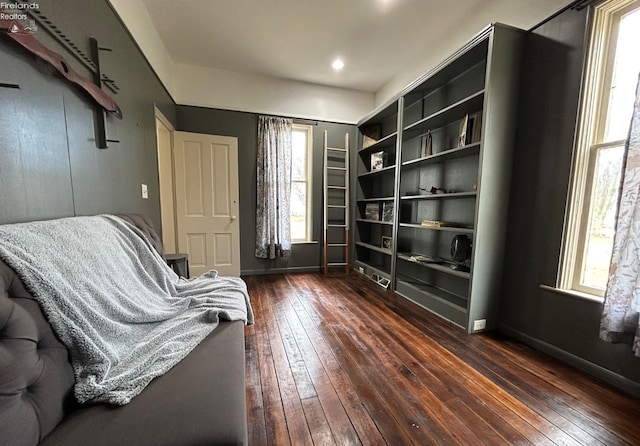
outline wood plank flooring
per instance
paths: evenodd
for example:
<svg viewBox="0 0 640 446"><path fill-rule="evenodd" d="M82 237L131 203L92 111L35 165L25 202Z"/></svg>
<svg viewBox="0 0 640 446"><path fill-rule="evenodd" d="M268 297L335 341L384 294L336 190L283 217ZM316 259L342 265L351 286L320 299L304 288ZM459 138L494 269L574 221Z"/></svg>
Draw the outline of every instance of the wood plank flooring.
<svg viewBox="0 0 640 446"><path fill-rule="evenodd" d="M245 329L249 445L428 445L432 444L495 445L640 445L640 399L625 394L515 341L492 334L467 335L460 329L400 299L396 299L362 276L355 274L325 277L319 274L245 276L257 322Z"/></svg>

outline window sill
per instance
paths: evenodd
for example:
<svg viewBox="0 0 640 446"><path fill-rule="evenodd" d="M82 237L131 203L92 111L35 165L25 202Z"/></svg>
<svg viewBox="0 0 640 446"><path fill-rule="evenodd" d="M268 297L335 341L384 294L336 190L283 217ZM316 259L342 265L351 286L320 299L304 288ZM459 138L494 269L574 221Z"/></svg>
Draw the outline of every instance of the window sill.
<svg viewBox="0 0 640 446"><path fill-rule="evenodd" d="M575 290L563 289L542 284L541 283L540 288L549 291L559 294L571 297L590 301L596 303L602 304L604 302L604 298L596 295L580 292Z"/></svg>

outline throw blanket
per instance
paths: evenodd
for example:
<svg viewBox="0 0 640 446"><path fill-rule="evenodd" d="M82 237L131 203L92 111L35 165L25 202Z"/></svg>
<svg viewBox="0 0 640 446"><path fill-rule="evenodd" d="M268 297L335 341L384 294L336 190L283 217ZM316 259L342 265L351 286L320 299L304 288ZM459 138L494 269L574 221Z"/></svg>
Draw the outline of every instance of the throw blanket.
<svg viewBox="0 0 640 446"><path fill-rule="evenodd" d="M124 405L143 390L154 377L160 376L181 360L216 327L220 319L253 322L253 316L245 283L239 278L217 277L216 270L189 280L178 277L137 229L120 218L106 216L80 217L0 226L0 258L15 271L40 305L56 333L69 350L76 379L74 393L79 402L93 401Z"/></svg>

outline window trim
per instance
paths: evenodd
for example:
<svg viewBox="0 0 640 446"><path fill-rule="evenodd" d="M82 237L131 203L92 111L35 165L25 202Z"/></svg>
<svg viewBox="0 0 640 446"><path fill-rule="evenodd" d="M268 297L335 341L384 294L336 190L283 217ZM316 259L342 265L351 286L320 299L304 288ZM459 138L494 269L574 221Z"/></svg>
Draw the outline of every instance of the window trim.
<svg viewBox="0 0 640 446"><path fill-rule="evenodd" d="M304 239L291 239L292 244L296 244L313 243L313 196L312 192L313 180L313 125L299 124L294 123L292 126L292 131L302 132L306 134L307 146L306 178L305 179L307 200L306 201L306 234ZM291 182L303 182L292 179Z"/></svg>
<svg viewBox="0 0 640 446"><path fill-rule="evenodd" d="M572 167L571 179L565 213L565 225L560 266L557 281L557 288L589 294L602 301L605 291L598 288L584 286L579 283L584 256L588 222L583 216L589 209L589 203L593 185L593 177L599 150L620 142L616 141L600 142L605 131L606 119L601 107L608 103L610 91L604 87L610 85L613 71L615 48L620 20L624 15L640 6L639 0L610 0L591 8L588 25L589 37L585 64L583 68L583 82L575 141L575 152Z"/></svg>

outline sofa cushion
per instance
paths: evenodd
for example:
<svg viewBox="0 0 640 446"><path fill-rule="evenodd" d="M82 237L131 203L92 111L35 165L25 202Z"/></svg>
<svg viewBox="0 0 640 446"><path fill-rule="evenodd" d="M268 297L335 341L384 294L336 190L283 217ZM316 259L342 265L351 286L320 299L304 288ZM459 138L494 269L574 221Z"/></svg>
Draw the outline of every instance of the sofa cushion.
<svg viewBox="0 0 640 446"><path fill-rule="evenodd" d="M160 255L163 255L163 247L161 237L156 231L150 218L144 215L138 214L117 214L118 217L130 223L143 233L146 238Z"/></svg>
<svg viewBox="0 0 640 446"><path fill-rule="evenodd" d="M0 261L0 430L3 444L35 444L58 424L65 414L65 402L72 403L73 372L69 362L67 349L57 338L43 316L39 306L30 296L13 270Z"/></svg>
<svg viewBox="0 0 640 446"><path fill-rule="evenodd" d="M244 322L223 322L184 359L165 374L152 381L143 392L125 406L112 406L102 404L86 407L71 414L42 442L42 446L105 445L219 445L246 444L246 423L244 341Z"/></svg>

